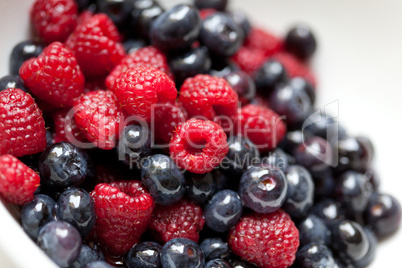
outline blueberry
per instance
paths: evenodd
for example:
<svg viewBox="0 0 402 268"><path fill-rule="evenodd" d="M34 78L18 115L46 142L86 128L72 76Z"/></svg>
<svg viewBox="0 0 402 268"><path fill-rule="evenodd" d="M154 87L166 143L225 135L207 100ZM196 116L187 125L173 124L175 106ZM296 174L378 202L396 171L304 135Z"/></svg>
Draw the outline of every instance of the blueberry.
<svg viewBox="0 0 402 268"><path fill-rule="evenodd" d="M206 238L200 245L200 247L204 254L206 262L207 261L215 259L224 259L230 256L231 251L229 248L228 244L220 238Z"/></svg>
<svg viewBox="0 0 402 268"><path fill-rule="evenodd" d="M255 266L255 265L248 262L244 260L240 260L240 259L235 258L230 260L229 261L233 268L255 268L258 266Z"/></svg>
<svg viewBox="0 0 402 268"><path fill-rule="evenodd" d="M370 168L369 168L364 171L364 175L368 178L368 182L370 183L374 191L377 192L379 190L380 182L380 178L378 174L374 169Z"/></svg>
<svg viewBox="0 0 402 268"><path fill-rule="evenodd" d="M9 66L11 75L19 75L19 70L24 61L25 61L33 57L37 57L38 56L42 53L43 47L40 43L33 41L25 41L17 44L13 49L10 58L10 64Z"/></svg>
<svg viewBox="0 0 402 268"><path fill-rule="evenodd" d="M287 182L284 173L278 168L270 166L252 166L242 176L240 181L239 194L245 206L246 206L259 213L269 213L275 211L281 207L286 200L287 190Z"/></svg>
<svg viewBox="0 0 402 268"><path fill-rule="evenodd" d="M229 16L231 16L235 23L242 29L244 38L246 38L250 32L251 30L251 26L249 21L246 15L243 11L239 10L232 10L228 12Z"/></svg>
<svg viewBox="0 0 402 268"><path fill-rule="evenodd" d="M274 151L270 152L269 152L268 156L265 157L261 159L261 162L264 166L267 165L279 168L280 169L284 172L286 171L289 166L289 164L290 156L285 153L284 151L277 147Z"/></svg>
<svg viewBox="0 0 402 268"><path fill-rule="evenodd" d="M326 246L322 244L313 242L299 249L296 255L296 261L297 267L310 268L335 268L335 261L332 253L330 249Z"/></svg>
<svg viewBox="0 0 402 268"><path fill-rule="evenodd" d="M344 170L350 169L359 170L368 167L373 157L373 150L370 142L366 138L352 137L346 137L339 140L335 149L338 153L338 159L339 164L337 168Z"/></svg>
<svg viewBox="0 0 402 268"><path fill-rule="evenodd" d="M75 262L69 267L72 268L83 268L88 264L92 262L101 261L105 260L103 253L99 250L94 248L94 249L85 244L82 244L80 251L79 256Z"/></svg>
<svg viewBox="0 0 402 268"><path fill-rule="evenodd" d="M374 233L368 228L364 228L364 230L367 236L369 244L369 248L366 254L363 258L358 261L353 263L356 268L359 268L366 267L372 262L374 258L376 253L377 247L378 242L376 237Z"/></svg>
<svg viewBox="0 0 402 268"><path fill-rule="evenodd" d="M194 4L197 8L202 9L213 9L221 11L224 11L227 5L228 1L229 0L194 0Z"/></svg>
<svg viewBox="0 0 402 268"><path fill-rule="evenodd" d="M292 87L299 91L303 91L306 92L309 97L312 104L314 104L316 99L316 93L314 87L308 81L301 77L293 77L289 82Z"/></svg>
<svg viewBox="0 0 402 268"><path fill-rule="evenodd" d="M235 71L229 73L222 77L228 82L228 83L232 88L235 92L236 91L239 97L239 100L243 106L247 104L252 100L253 100L256 94L256 88L255 84L253 80L249 75L242 71Z"/></svg>
<svg viewBox="0 0 402 268"><path fill-rule="evenodd" d="M176 50L188 47L196 40L200 32L201 24L201 19L198 10L194 7L189 5L181 4L182 5L177 5L163 13L154 20L151 26L150 38L152 44L162 50Z"/></svg>
<svg viewBox="0 0 402 268"><path fill-rule="evenodd" d="M209 74L212 76L223 77L228 74L235 71L239 71L240 69L238 65L232 61L228 59L219 57L212 57L212 63L211 70Z"/></svg>
<svg viewBox="0 0 402 268"><path fill-rule="evenodd" d="M23 81L19 75L6 75L0 79L0 91L2 91L9 88L18 88L24 91L24 92L28 92L25 86Z"/></svg>
<svg viewBox="0 0 402 268"><path fill-rule="evenodd" d="M127 54L129 54L139 49L140 48L147 46L147 44L144 40L140 39L127 39L127 40L123 42L123 45Z"/></svg>
<svg viewBox="0 0 402 268"><path fill-rule="evenodd" d="M376 194L371 198L367 207L365 210L365 223L372 228L377 237L382 238L386 237L395 232L399 228L401 220L401 208L400 204L397 199L390 195L386 194Z"/></svg>
<svg viewBox="0 0 402 268"><path fill-rule="evenodd" d="M212 175L214 179L216 188L216 192L221 190L229 188L233 184L226 175L224 175L219 169L215 169L210 172Z"/></svg>
<svg viewBox="0 0 402 268"><path fill-rule="evenodd" d="M297 164L301 165L307 168L311 173L318 172L325 170L328 166L333 164L333 157L331 144L324 139L316 136L305 140L304 144L300 144L294 151L294 156Z"/></svg>
<svg viewBox="0 0 402 268"><path fill-rule="evenodd" d="M189 199L198 204L203 204L209 200L216 191L216 185L215 180L212 173L201 174L197 174L189 172L185 173L186 183L186 192Z"/></svg>
<svg viewBox="0 0 402 268"><path fill-rule="evenodd" d="M231 190L223 190L216 193L204 208L204 212L205 222L208 227L214 231L219 232L224 232L230 230L237 222L240 218L242 214L242 202L238 194Z"/></svg>
<svg viewBox="0 0 402 268"><path fill-rule="evenodd" d="M243 41L243 34L241 29L234 21L229 15L220 12L216 12L203 20L200 33L200 42L204 45L214 54L221 57L228 57L235 54L240 47Z"/></svg>
<svg viewBox="0 0 402 268"><path fill-rule="evenodd" d="M306 140L312 137L312 134L307 130L301 131L303 130L298 129L294 130L288 130L284 138L280 143L278 146L284 150L288 153L293 154L294 150L301 144Z"/></svg>
<svg viewBox="0 0 402 268"><path fill-rule="evenodd" d="M144 38L148 40L150 35L151 26L155 19L161 15L165 11L162 7L157 1L153 0L137 0L133 2L134 7L130 16L130 26L133 32L138 34L139 36Z"/></svg>
<svg viewBox="0 0 402 268"><path fill-rule="evenodd" d="M222 259L214 259L209 261L205 264L205 268L232 268L232 266L226 261Z"/></svg>
<svg viewBox="0 0 402 268"><path fill-rule="evenodd" d="M111 265L104 261L95 261L97 262L92 262L86 265L85 268L113 268L115 267Z"/></svg>
<svg viewBox="0 0 402 268"><path fill-rule="evenodd" d="M327 168L322 171L313 173L313 179L315 188L315 192L314 193L316 198L324 198L328 196L332 196L334 194L335 182L336 184L335 179L332 170L329 168Z"/></svg>
<svg viewBox="0 0 402 268"><path fill-rule="evenodd" d="M257 89L261 94L266 96L270 94L274 89L277 85L287 80L287 75L286 71L284 67L280 62L273 59L270 59L263 64L256 72L254 75L254 79L256 84Z"/></svg>
<svg viewBox="0 0 402 268"><path fill-rule="evenodd" d="M61 194L58 200L57 204L56 215L58 220L66 221L76 227L82 236L85 237L90 234L95 224L95 220L96 218L94 204L93 200L89 194L85 190L78 188L69 188Z"/></svg>
<svg viewBox="0 0 402 268"><path fill-rule="evenodd" d="M46 138L47 146L49 146L53 144L53 134L48 128L46 131Z"/></svg>
<svg viewBox="0 0 402 268"><path fill-rule="evenodd" d="M329 245L331 237L330 231L323 220L316 216L311 214L298 224L297 228L299 232L300 245L303 246L308 244L312 242L321 243L327 245Z"/></svg>
<svg viewBox="0 0 402 268"><path fill-rule="evenodd" d="M209 72L211 68L212 62L207 49L204 47L199 47L186 51L182 52L173 56L169 60L169 64L170 68L174 75L177 84L181 85L187 77L193 77L198 74L205 74Z"/></svg>
<svg viewBox="0 0 402 268"><path fill-rule="evenodd" d="M203 252L195 242L189 239L185 238L174 238L166 243L163 247L161 253L161 262L163 268L173 268L186 267L199 268L204 267L205 263Z"/></svg>
<svg viewBox="0 0 402 268"><path fill-rule="evenodd" d="M54 220L56 202L53 199L46 195L41 194L37 194L32 201L29 202L24 205L21 210L21 224L25 232L34 240L36 240L38 236L40 228L44 226L47 223Z"/></svg>
<svg viewBox="0 0 402 268"><path fill-rule="evenodd" d="M325 199L315 204L312 209L311 212L320 218L329 226L333 225L336 222L345 219L345 215L344 214L340 203L331 199Z"/></svg>
<svg viewBox="0 0 402 268"><path fill-rule="evenodd" d="M82 242L81 237L79 233L73 226L66 222L60 221L52 221L43 226L39 233L37 243L39 247L43 250L48 257L61 267L68 267L78 258L80 251Z"/></svg>
<svg viewBox="0 0 402 268"><path fill-rule="evenodd" d="M287 169L286 174L287 183L288 187L287 194L287 198L282 208L293 218L299 219L306 215L309 209L313 206L314 190L314 184L311 176L309 172L301 166L293 165Z"/></svg>
<svg viewBox="0 0 402 268"><path fill-rule="evenodd" d="M88 172L88 168L87 164L88 162L86 153L79 148L72 144L67 142L62 142L51 145L43 151L39 160L39 168L41 180L41 184L50 189L61 191L68 187L77 185L83 182Z"/></svg>
<svg viewBox="0 0 402 268"><path fill-rule="evenodd" d="M179 201L185 193L185 180L184 176L170 157L161 154L157 154L146 158L142 166L141 173L141 179L143 184L147 186L150 193L156 202L163 205L170 205Z"/></svg>
<svg viewBox="0 0 402 268"><path fill-rule="evenodd" d="M304 60L310 58L314 53L317 47L317 42L313 33L310 28L303 24L299 24L294 27L290 30L286 36L285 40L285 44L286 50L293 54L299 58Z"/></svg>
<svg viewBox="0 0 402 268"><path fill-rule="evenodd" d="M161 267L160 253L162 246L154 242L141 242L141 243L134 245L127 254L125 258L125 262L128 268L157 268Z"/></svg>
<svg viewBox="0 0 402 268"><path fill-rule="evenodd" d="M133 7L132 4L132 0L97 0L97 4L98 12L103 13L105 13L112 20L115 25L119 28L126 24L128 18Z"/></svg>
<svg viewBox="0 0 402 268"><path fill-rule="evenodd" d="M342 126L336 121L334 117L326 113L321 111L317 111L308 118L305 123L305 127L302 131L308 131L314 136L318 136L323 138L330 142L337 141L342 138L346 136L346 133Z"/></svg>
<svg viewBox="0 0 402 268"><path fill-rule="evenodd" d="M143 159L151 154L151 133L146 126L138 125L127 125L123 130L121 134L119 142L117 147L116 147L119 158L121 160L127 165L132 166L139 163Z"/></svg>

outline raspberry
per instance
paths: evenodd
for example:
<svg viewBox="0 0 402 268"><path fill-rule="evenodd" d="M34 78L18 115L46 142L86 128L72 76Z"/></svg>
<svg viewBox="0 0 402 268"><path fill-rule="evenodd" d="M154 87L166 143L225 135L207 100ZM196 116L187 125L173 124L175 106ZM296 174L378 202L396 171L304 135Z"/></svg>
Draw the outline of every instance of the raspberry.
<svg viewBox="0 0 402 268"><path fill-rule="evenodd" d="M72 52L59 42L54 42L44 49L42 53L36 58L30 59L23 63L20 69L20 75L25 84L36 97L48 103L55 107L68 107L72 106L73 100L84 92L84 86L85 80L80 68L75 57Z"/></svg>
<svg viewBox="0 0 402 268"><path fill-rule="evenodd" d="M205 223L203 213L201 207L190 201L184 199L178 203L167 207L160 205L156 205L149 227L157 237L157 239L162 241L165 243L170 240L176 238L187 238L196 242L199 240L199 233L202 229Z"/></svg>
<svg viewBox="0 0 402 268"><path fill-rule="evenodd" d="M165 144L169 143L178 125L185 122L187 118L187 113L178 101L174 106L170 103L162 103L156 106L154 111L155 115L154 122L154 134L157 141Z"/></svg>
<svg viewBox="0 0 402 268"><path fill-rule="evenodd" d="M85 136L78 127L73 117L73 115L69 115L69 110L59 110L53 114L54 130L53 142L56 143L66 141L71 141L74 145L74 139L84 143L86 140Z"/></svg>
<svg viewBox="0 0 402 268"><path fill-rule="evenodd" d="M123 59L119 65L117 65L107 77L105 83L108 88L112 89L117 77L128 69L140 65L149 66L157 69L165 73L173 80L173 76L169 69L168 63L166 58L164 54L156 48L151 46L141 48L129 54Z"/></svg>
<svg viewBox="0 0 402 268"><path fill-rule="evenodd" d="M186 79L181 87L180 92L179 100L188 113L190 117L198 116L202 116L204 119L213 120L220 122L219 116L223 116L230 117L236 113L238 102L238 95L223 78L214 77L209 75L201 75L201 74L194 77Z"/></svg>
<svg viewBox="0 0 402 268"><path fill-rule="evenodd" d="M47 44L57 41L64 42L72 31L74 30L77 24L78 12L78 6L74 0L36 0L32 6L30 14L34 29L41 39Z"/></svg>
<svg viewBox="0 0 402 268"><path fill-rule="evenodd" d="M191 119L180 125L179 125L169 145L170 155L178 166L191 172L201 174L209 172L215 167L219 165L229 149L226 135L222 128L217 124L211 121L205 121L198 119Z"/></svg>
<svg viewBox="0 0 402 268"><path fill-rule="evenodd" d="M244 45L249 48L261 50L265 55L267 57L277 53L282 50L283 46L283 42L275 36L260 28L252 28L246 40Z"/></svg>
<svg viewBox="0 0 402 268"><path fill-rule="evenodd" d="M0 154L11 154L17 157L40 152L44 150L46 146L46 134L45 123L41 111L35 103L33 98L31 96L20 89L16 88L10 88L0 92Z"/></svg>
<svg viewBox="0 0 402 268"><path fill-rule="evenodd" d="M123 122L123 115L118 105L117 100L113 92L109 91L98 90L87 93L74 101L74 118L76 123L87 139L101 149L109 150L115 147L115 142L119 135L119 130L120 122Z"/></svg>
<svg viewBox="0 0 402 268"><path fill-rule="evenodd" d="M140 241L140 238L147 228L150 222L152 213L154 206L154 202L151 196L139 181L113 182L109 184L102 183L95 186L95 190L90 193L94 200L96 217L96 234L100 243L104 245L110 254L121 256L128 252L132 246Z"/></svg>
<svg viewBox="0 0 402 268"><path fill-rule="evenodd" d="M253 213L242 218L235 227L230 231L228 243L234 253L240 256L244 259L248 261L256 264L260 267L271 268L281 268L291 266L295 259L297 249L299 245L299 233L289 215L281 210L272 213L264 214Z"/></svg>
<svg viewBox="0 0 402 268"><path fill-rule="evenodd" d="M119 76L116 81L113 88L121 107L128 115L137 116L143 120L149 121L151 116L152 105L161 102L171 101L177 98L177 91L174 82L164 73L152 67L146 66L137 66L128 69Z"/></svg>
<svg viewBox="0 0 402 268"><path fill-rule="evenodd" d="M213 14L217 12L217 10L213 8L203 8L202 10L201 8L199 12L201 19L204 19Z"/></svg>
<svg viewBox="0 0 402 268"><path fill-rule="evenodd" d="M104 14L97 14L84 20L75 30L66 41L66 46L73 51L84 74L89 77L105 76L125 57L125 51L123 45L119 43L120 39L119 33L116 27L110 19Z"/></svg>
<svg viewBox="0 0 402 268"><path fill-rule="evenodd" d="M249 74L251 74L257 70L258 70L260 66L262 66L266 59L265 53L261 50L259 49L255 49L243 46L239 49L235 55L233 55L231 59L244 71Z"/></svg>
<svg viewBox="0 0 402 268"><path fill-rule="evenodd" d="M39 185L40 183L40 178L38 174L12 155L5 154L0 156L0 195L8 202L19 205L22 205L30 201L34 198L34 193Z"/></svg>
<svg viewBox="0 0 402 268"><path fill-rule="evenodd" d="M249 104L239 110L239 112L235 120L235 132L249 139L256 145L260 152L265 152L274 148L283 139L286 132L286 126L280 118L278 114L268 108L259 105Z"/></svg>

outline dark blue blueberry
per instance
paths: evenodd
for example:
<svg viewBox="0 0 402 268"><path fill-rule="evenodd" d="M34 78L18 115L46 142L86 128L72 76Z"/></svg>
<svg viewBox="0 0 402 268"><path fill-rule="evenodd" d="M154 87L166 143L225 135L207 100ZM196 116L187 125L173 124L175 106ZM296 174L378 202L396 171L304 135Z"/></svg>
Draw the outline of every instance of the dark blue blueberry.
<svg viewBox="0 0 402 268"><path fill-rule="evenodd" d="M259 162L259 152L255 145L248 139L244 137L240 136L235 136L228 140L229 150L225 158L222 162L220 166L222 171L229 176L234 176L239 178L248 167L254 163Z"/></svg>
<svg viewBox="0 0 402 268"><path fill-rule="evenodd" d="M10 58L10 67L9 65L11 75L19 75L19 70L24 61L25 61L33 57L37 57L38 55L42 53L43 47L40 43L33 41L25 41L18 43L13 49Z"/></svg>
<svg viewBox="0 0 402 268"><path fill-rule="evenodd" d="M242 176L240 181L239 194L245 206L246 206L259 213L269 213L275 211L281 207L286 200L287 190L287 182L284 173L278 168L270 166L252 166Z"/></svg>
<svg viewBox="0 0 402 268"><path fill-rule="evenodd" d="M223 57L227 57L235 54L240 47L242 43L244 38L243 33L241 29L234 21L229 15L220 12L216 12L205 19L202 23L200 34L200 42L208 48L210 52L218 56Z"/></svg>
<svg viewBox="0 0 402 268"><path fill-rule="evenodd" d="M83 182L88 172L87 162L88 162L86 153L79 148L72 144L67 142L62 142L51 145L43 151L39 160L39 168L41 180L41 184L49 189L53 189L55 191L61 191L68 187L77 185Z"/></svg>
<svg viewBox="0 0 402 268"><path fill-rule="evenodd" d="M311 176L309 172L302 166L292 165L287 169L286 174L287 183L288 187L287 194L287 198L285 202L282 207L292 218L299 219L305 216L310 208L313 206L314 192L314 184Z"/></svg>
<svg viewBox="0 0 402 268"><path fill-rule="evenodd" d="M224 175L219 169L215 169L211 171L211 173L215 181L216 188L216 192L221 190L229 188L233 184L226 175Z"/></svg>
<svg viewBox="0 0 402 268"><path fill-rule="evenodd" d="M226 261L227 260L219 259L209 260L205 265L205 268L232 268L231 264Z"/></svg>
<svg viewBox="0 0 402 268"><path fill-rule="evenodd" d="M230 256L231 251L229 248L228 244L220 238L206 238L200 245L200 247L204 254L206 262L207 261L215 259L225 259Z"/></svg>
<svg viewBox="0 0 402 268"><path fill-rule="evenodd" d="M312 214L298 224L297 228L299 232L300 245L303 246L308 244L312 242L321 243L326 245L330 244L331 235L330 231L323 220L316 216Z"/></svg>
<svg viewBox="0 0 402 268"><path fill-rule="evenodd" d="M86 265L85 268L113 268L115 267L111 265L104 261L95 261L97 262L92 262Z"/></svg>
<svg viewBox="0 0 402 268"><path fill-rule="evenodd" d="M48 257L61 267L68 267L76 261L79 256L82 243L81 237L79 233L73 226L66 222L60 221L52 221L43 226L40 231L38 237L37 243L39 247L43 250Z"/></svg>
<svg viewBox="0 0 402 268"><path fill-rule="evenodd" d="M89 245L82 244L79 255L78 259L69 267L72 268L83 268L88 264L92 262L101 261L105 259L103 254L100 250L94 249L88 246Z"/></svg>
<svg viewBox="0 0 402 268"><path fill-rule="evenodd" d="M97 11L101 13L105 13L113 22L118 28L120 28L125 25L127 21L131 11L133 9L132 0L98 0L96 1L97 7Z"/></svg>
<svg viewBox="0 0 402 268"><path fill-rule="evenodd" d="M242 202L238 194L231 190L223 190L216 193L204 208L205 223L208 227L214 231L219 232L224 232L229 230L237 223L240 218L242 214Z"/></svg>
<svg viewBox="0 0 402 268"><path fill-rule="evenodd" d="M186 192L189 199L198 204L203 204L209 200L216 191L216 187L215 180L212 173L201 174L197 174L189 172L185 174L186 181L185 186L186 184Z"/></svg>
<svg viewBox="0 0 402 268"><path fill-rule="evenodd" d="M139 36L144 38L148 40L150 35L151 26L155 19L159 16L165 11L162 7L157 1L153 0L137 0L132 2L134 7L131 13L130 20L130 24L131 30L134 34L138 34Z"/></svg>
<svg viewBox="0 0 402 268"><path fill-rule="evenodd" d="M199 247L195 242L186 238L176 238L167 242L163 247L161 253L161 262L164 268L173 268L186 267L199 268L204 267L205 261L202 250Z"/></svg>
<svg viewBox="0 0 402 268"><path fill-rule="evenodd" d="M294 152L294 156L297 164L301 165L305 167L312 173L316 172L320 172L324 170L329 166L333 164L333 154L331 144L324 139L320 137L315 136L308 139L302 144L297 147Z"/></svg>
<svg viewBox="0 0 402 268"><path fill-rule="evenodd" d="M200 32L201 24L201 19L198 10L194 7L189 5L181 4L182 5L177 5L163 13L154 20L151 26L150 38L153 45L163 50L176 50L186 48L188 47L197 39Z"/></svg>
<svg viewBox="0 0 402 268"><path fill-rule="evenodd" d="M287 74L285 69L283 65L278 61L271 59L263 64L256 72L254 75L254 79L256 84L257 89L261 94L266 96L270 94L274 89L278 85L283 82L287 81Z"/></svg>
<svg viewBox="0 0 402 268"><path fill-rule="evenodd" d="M129 54L139 49L140 48L145 47L147 44L144 40L140 39L127 39L127 40L123 42L123 45L127 54Z"/></svg>
<svg viewBox="0 0 402 268"><path fill-rule="evenodd" d="M401 208L400 204L397 199L390 195L386 194L376 194L371 198L367 207L365 211L365 224L371 227L377 237L382 238L386 237L395 232L399 228L401 220Z"/></svg>
<svg viewBox="0 0 402 268"><path fill-rule="evenodd" d="M146 126L136 125L129 125L124 128L121 134L119 142L116 148L118 154L119 160L122 160L122 162L131 167L137 164L144 158L151 154L151 134L149 130Z"/></svg>
<svg viewBox="0 0 402 268"><path fill-rule="evenodd" d="M242 29L244 38L246 38L251 30L251 26L249 21L246 15L243 11L239 10L232 10L227 13L232 17L232 18L237 25Z"/></svg>
<svg viewBox="0 0 402 268"><path fill-rule="evenodd" d="M0 79L0 92L6 89L11 88L18 88L24 91L24 92L28 92L25 86L23 81L19 75L6 75Z"/></svg>
<svg viewBox="0 0 402 268"><path fill-rule="evenodd" d="M53 134L48 128L46 131L46 138L47 146L49 146L53 144Z"/></svg>
<svg viewBox="0 0 402 268"><path fill-rule="evenodd" d="M225 58L216 57L212 57L212 65L210 73L210 75L220 77L224 77L224 76L229 74L232 72L239 71L240 69L237 64L230 60Z"/></svg>
<svg viewBox="0 0 402 268"><path fill-rule="evenodd" d="M229 261L233 268L255 268L258 267L244 260L238 259L236 256L234 259L230 259Z"/></svg>
<svg viewBox="0 0 402 268"><path fill-rule="evenodd" d="M360 268L367 267L373 260L376 254L378 241L374 233L368 228L364 228L364 230L367 236L369 244L369 248L366 254L363 258L358 261L353 263L353 264L356 268Z"/></svg>
<svg viewBox="0 0 402 268"><path fill-rule="evenodd" d="M332 196L334 192L335 186L335 179L332 171L331 168L327 168L322 171L318 172L315 172L312 174L315 188L315 192L314 193L316 198L324 198L328 196Z"/></svg>
<svg viewBox="0 0 402 268"><path fill-rule="evenodd" d="M261 159L261 162L265 167L266 165L276 167L280 169L284 172L286 171L286 170L289 166L289 160L290 156L285 153L284 151L277 147L274 151L270 152L269 152L268 156L265 157Z"/></svg>
<svg viewBox="0 0 402 268"><path fill-rule="evenodd" d="M315 37L313 33L309 27L305 25L300 24L290 29L285 39L285 46L286 50L303 60L310 58L314 53L317 47L317 43Z"/></svg>
<svg viewBox="0 0 402 268"><path fill-rule="evenodd" d="M229 0L194 0L194 4L197 8L202 9L213 9L221 11L224 11L227 5L228 1Z"/></svg>
<svg viewBox="0 0 402 268"><path fill-rule="evenodd" d="M313 242L299 249L296 255L296 267L311 268L335 268L335 261L332 253L330 249L325 245L318 243Z"/></svg>
<svg viewBox="0 0 402 268"><path fill-rule="evenodd" d="M380 182L380 178L377 172L371 168L369 168L364 171L364 175L368 178L368 181L371 185L374 191L377 192L379 190Z"/></svg>
<svg viewBox="0 0 402 268"><path fill-rule="evenodd" d="M337 141L335 149L338 153L338 163L337 170L347 170L349 169L360 170L369 166L373 157L373 151L371 143L367 138L361 137L345 137Z"/></svg>
<svg viewBox="0 0 402 268"><path fill-rule="evenodd" d="M185 193L185 177L170 157L161 154L157 154L146 158L142 165L141 174L141 179L143 184L146 185L150 193L156 202L162 205L170 205L179 201Z"/></svg>
<svg viewBox="0 0 402 268"><path fill-rule="evenodd" d="M70 188L63 192L60 196L57 203L56 214L58 220L66 221L76 227L82 236L85 237L89 235L95 224L95 220L96 218L94 204L93 200L89 194L85 190L78 188Z"/></svg>
<svg viewBox="0 0 402 268"><path fill-rule="evenodd" d="M242 105L245 105L255 98L256 92L256 88L255 84L253 80L249 75L242 71L233 71L235 72L231 72L223 77L228 83L237 93L239 97L239 101L240 101Z"/></svg>
<svg viewBox="0 0 402 268"><path fill-rule="evenodd" d="M332 143L336 143L340 139L346 136L346 132L344 128L336 121L334 117L322 111L317 111L312 114L305 122L305 127L302 131L308 131L314 136L318 136L323 138Z"/></svg>
<svg viewBox="0 0 402 268"><path fill-rule="evenodd" d="M128 268L157 268L161 267L160 253L162 246L157 243L153 242L141 242L141 243L134 245L127 254L125 258L125 263Z"/></svg>
<svg viewBox="0 0 402 268"><path fill-rule="evenodd" d="M295 129L297 130L288 130L284 138L280 143L278 146L290 154L293 154L294 150L301 144L306 140L312 137L312 135L309 131L305 130L303 131L299 129Z"/></svg>
<svg viewBox="0 0 402 268"><path fill-rule="evenodd" d="M198 74L205 74L209 72L211 68L212 62L208 52L207 48L203 47L198 47L172 56L169 60L169 64L170 68L173 73L176 80L177 84L181 85L187 77L193 77Z"/></svg>
<svg viewBox="0 0 402 268"><path fill-rule="evenodd" d="M53 199L46 195L41 194L37 194L33 200L27 203L22 207L21 212L21 224L25 232L34 240L36 240L38 236L40 228L49 222L54 220L56 202Z"/></svg>
<svg viewBox="0 0 402 268"><path fill-rule="evenodd" d="M324 199L314 205L311 211L312 213L320 218L325 222L327 226L331 226L332 225L336 222L345 219L345 215L339 202L329 199Z"/></svg>
<svg viewBox="0 0 402 268"><path fill-rule="evenodd" d="M289 82L292 87L299 91L303 91L307 93L310 98L311 103L314 104L316 99L316 93L314 88L308 81L301 77L293 77Z"/></svg>

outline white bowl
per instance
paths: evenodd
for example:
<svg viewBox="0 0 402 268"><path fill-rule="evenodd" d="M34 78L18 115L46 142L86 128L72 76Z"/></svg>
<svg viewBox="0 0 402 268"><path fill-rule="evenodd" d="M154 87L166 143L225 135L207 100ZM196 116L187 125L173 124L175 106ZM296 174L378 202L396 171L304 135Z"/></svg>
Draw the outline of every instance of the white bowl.
<svg viewBox="0 0 402 268"><path fill-rule="evenodd" d="M258 0L248 1L232 0L231 6L244 10L255 24L263 26L282 36L290 26L297 22L305 22L313 28L319 41L319 49L312 63L318 82L318 101L319 107L330 109L334 113L333 109L339 107L339 120L351 134L363 134L371 138L376 148L375 166L381 178L381 191L392 194L402 201L402 179L400 165L400 153L402 153L402 144L400 134L402 130L402 63L402 15L402 1L369 1L357 0L353 1L339 0L322 1L310 0L297 1L287 0ZM22 230L17 221L13 219L9 212L0 203L0 267L56 267L53 263L41 252ZM15 44L28 38L29 34L29 23L28 10L34 0L0 0L0 38L0 77L8 73L8 61L11 50ZM398 231L395 235L379 244L376 258L370 267L398 267L400 250L402 246L402 232ZM161 1L167 8L176 3L189 1Z"/></svg>

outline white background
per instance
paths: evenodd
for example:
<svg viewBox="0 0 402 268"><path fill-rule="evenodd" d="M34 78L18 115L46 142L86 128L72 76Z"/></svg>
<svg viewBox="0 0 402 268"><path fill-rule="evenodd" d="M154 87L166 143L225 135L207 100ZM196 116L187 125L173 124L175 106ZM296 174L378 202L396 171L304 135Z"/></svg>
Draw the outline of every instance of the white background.
<svg viewBox="0 0 402 268"><path fill-rule="evenodd" d="M402 61L402 0L392 0L373 1L367 0L306 0L300 1L278 0L233 0L231 6L242 9L246 12L254 23L263 26L282 36L290 26L297 22L304 22L312 27L318 39L319 48L312 64L318 80L318 101L321 106L339 100L339 120L351 134L362 134L371 138L376 148L375 165L382 180L381 191L392 194L402 201L401 190L402 186L401 161L402 145L401 141L402 121ZM5 213L4 208L0 205L0 267L44 267L51 264L43 260L41 254L22 232L16 223ZM33 0L0 0L0 76L7 75L9 55L13 46L27 37L29 32L28 9ZM396 235L380 244L375 262L369 267L397 267L400 262L400 250L402 246L402 234L400 230ZM161 1L167 7L182 1L166 1Z"/></svg>

